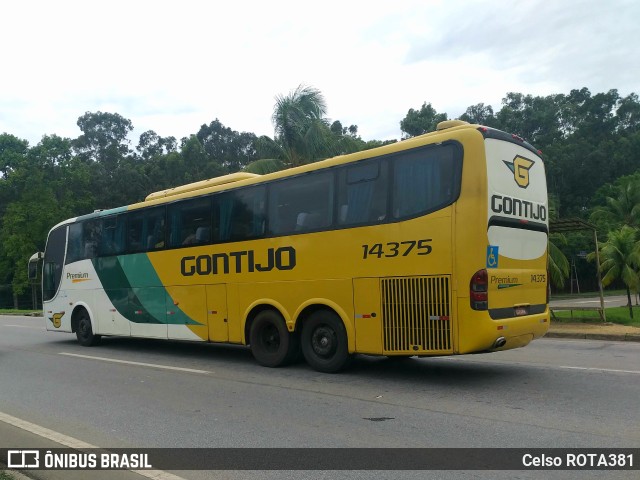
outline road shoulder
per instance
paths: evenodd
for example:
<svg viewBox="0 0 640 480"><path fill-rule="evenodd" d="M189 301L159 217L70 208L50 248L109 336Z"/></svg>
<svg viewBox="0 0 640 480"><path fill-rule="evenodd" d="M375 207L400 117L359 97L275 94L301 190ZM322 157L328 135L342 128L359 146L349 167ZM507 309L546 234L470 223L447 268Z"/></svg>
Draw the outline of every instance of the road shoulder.
<svg viewBox="0 0 640 480"><path fill-rule="evenodd" d="M640 342L640 328L629 326L610 323L583 323L579 322L573 323L564 322L560 323L556 322L552 322L549 331L546 335L547 338L568 338L598 340L623 341Z"/></svg>

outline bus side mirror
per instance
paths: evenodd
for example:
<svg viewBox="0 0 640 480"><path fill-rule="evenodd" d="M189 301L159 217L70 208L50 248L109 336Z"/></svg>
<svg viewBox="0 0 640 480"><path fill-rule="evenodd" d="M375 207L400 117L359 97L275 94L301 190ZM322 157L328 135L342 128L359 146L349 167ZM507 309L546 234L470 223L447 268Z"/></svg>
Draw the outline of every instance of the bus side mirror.
<svg viewBox="0 0 640 480"><path fill-rule="evenodd" d="M28 279L33 282L37 281L39 278L39 274L42 260L44 256L42 252L38 252L31 256L28 263Z"/></svg>

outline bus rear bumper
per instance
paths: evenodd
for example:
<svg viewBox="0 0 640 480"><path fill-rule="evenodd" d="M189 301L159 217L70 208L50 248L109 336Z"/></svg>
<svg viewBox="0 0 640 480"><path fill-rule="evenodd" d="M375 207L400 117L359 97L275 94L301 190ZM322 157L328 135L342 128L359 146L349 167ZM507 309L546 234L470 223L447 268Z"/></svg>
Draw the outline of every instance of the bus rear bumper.
<svg viewBox="0 0 640 480"><path fill-rule="evenodd" d="M514 318L496 322L496 333L498 337L493 343L489 351L497 351L506 350L523 347L527 345L535 339L540 338L546 334L549 328L549 315L547 309L545 313L526 317Z"/></svg>
<svg viewBox="0 0 640 480"><path fill-rule="evenodd" d="M548 307L543 313L519 317L497 320L490 319L488 313L483 320L476 315L461 325L459 337L459 347L455 353L461 354L507 350L525 346L535 339L543 337L549 329L549 312ZM466 327L472 329L473 335L465 331Z"/></svg>

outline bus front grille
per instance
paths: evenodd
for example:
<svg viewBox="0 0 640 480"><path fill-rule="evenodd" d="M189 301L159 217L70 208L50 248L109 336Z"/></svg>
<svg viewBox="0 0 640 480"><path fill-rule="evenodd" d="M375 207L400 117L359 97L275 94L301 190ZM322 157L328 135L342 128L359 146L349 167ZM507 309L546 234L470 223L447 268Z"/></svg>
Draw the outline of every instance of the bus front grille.
<svg viewBox="0 0 640 480"><path fill-rule="evenodd" d="M405 353L409 354L452 353L452 333L450 311L450 285L449 276L427 276L423 277L381 278L384 353Z"/></svg>

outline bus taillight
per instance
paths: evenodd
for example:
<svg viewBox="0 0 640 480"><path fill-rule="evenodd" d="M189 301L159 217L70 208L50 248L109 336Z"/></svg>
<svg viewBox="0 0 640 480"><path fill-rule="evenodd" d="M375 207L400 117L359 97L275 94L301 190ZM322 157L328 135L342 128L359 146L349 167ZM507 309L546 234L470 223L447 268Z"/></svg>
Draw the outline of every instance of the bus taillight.
<svg viewBox="0 0 640 480"><path fill-rule="evenodd" d="M481 269L472 276L470 283L470 303L473 310L488 310L488 275L486 269Z"/></svg>

